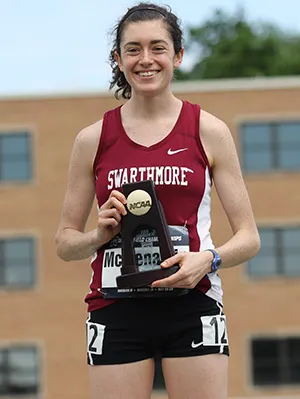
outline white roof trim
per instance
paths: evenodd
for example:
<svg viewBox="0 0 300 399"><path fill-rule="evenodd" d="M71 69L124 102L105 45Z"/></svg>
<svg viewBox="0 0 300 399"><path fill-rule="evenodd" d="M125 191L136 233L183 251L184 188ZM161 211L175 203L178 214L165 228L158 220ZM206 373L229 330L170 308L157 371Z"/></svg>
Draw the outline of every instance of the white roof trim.
<svg viewBox="0 0 300 399"><path fill-rule="evenodd" d="M262 77L246 78L209 80L195 81L173 82L172 87L173 91L179 93L208 92L233 91L267 90L290 89L295 89L300 88L300 76L290 76L286 77Z"/></svg>
<svg viewBox="0 0 300 399"><path fill-rule="evenodd" d="M174 81L171 86L174 93L190 93L236 91L265 90L294 89L300 89L300 76L288 76L286 77L261 77L247 78L225 79L213 79L189 81ZM14 94L0 95L0 101L15 100L55 99L56 98L74 98L97 97L109 97L113 99L114 91L107 91L99 89L87 91L82 91L42 92L34 92L26 94Z"/></svg>

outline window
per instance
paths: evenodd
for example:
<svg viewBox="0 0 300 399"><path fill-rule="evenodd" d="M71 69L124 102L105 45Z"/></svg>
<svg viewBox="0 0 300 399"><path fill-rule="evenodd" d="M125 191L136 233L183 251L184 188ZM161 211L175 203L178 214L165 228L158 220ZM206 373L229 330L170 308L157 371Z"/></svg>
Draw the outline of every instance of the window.
<svg viewBox="0 0 300 399"><path fill-rule="evenodd" d="M253 339L251 344L252 358L252 370L253 384L258 386L275 385L291 385L300 384L300 337L293 337L275 338L272 337L266 338Z"/></svg>
<svg viewBox="0 0 300 399"><path fill-rule="evenodd" d="M3 134L5 133L0 134L0 181L26 181L31 179L32 175L31 135L28 133L22 133Z"/></svg>
<svg viewBox="0 0 300 399"><path fill-rule="evenodd" d="M247 263L247 272L249 276L265 277L277 275L290 276L300 276L300 227L288 227L286 228L260 228L259 232L261 240L261 248L258 254Z"/></svg>
<svg viewBox="0 0 300 399"><path fill-rule="evenodd" d="M164 390L166 389L164 380L161 362L161 358L160 356L156 356L155 359L155 371L153 387L154 390Z"/></svg>
<svg viewBox="0 0 300 399"><path fill-rule="evenodd" d="M31 395L30 398L34 397L38 394L39 388L39 374L38 370L39 366L38 351L36 347L30 346L13 346L4 348L0 346L0 398L3 396L11 398L16 398L22 395Z"/></svg>
<svg viewBox="0 0 300 399"><path fill-rule="evenodd" d="M25 237L17 237L19 238L0 239L0 288L29 288L33 286L35 282L35 243L33 238Z"/></svg>
<svg viewBox="0 0 300 399"><path fill-rule="evenodd" d="M293 122L280 122L258 123L246 123L241 126L242 159L243 169L248 172L266 172L276 170L288 170L286 171L300 170L300 120Z"/></svg>

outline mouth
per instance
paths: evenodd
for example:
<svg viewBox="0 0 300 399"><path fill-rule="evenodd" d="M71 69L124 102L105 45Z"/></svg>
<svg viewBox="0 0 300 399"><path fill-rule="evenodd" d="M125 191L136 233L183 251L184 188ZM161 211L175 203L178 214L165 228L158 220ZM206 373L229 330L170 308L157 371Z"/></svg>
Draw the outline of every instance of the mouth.
<svg viewBox="0 0 300 399"><path fill-rule="evenodd" d="M136 72L137 75L143 78L149 78L154 76L158 74L160 72L157 70L153 71L140 71Z"/></svg>

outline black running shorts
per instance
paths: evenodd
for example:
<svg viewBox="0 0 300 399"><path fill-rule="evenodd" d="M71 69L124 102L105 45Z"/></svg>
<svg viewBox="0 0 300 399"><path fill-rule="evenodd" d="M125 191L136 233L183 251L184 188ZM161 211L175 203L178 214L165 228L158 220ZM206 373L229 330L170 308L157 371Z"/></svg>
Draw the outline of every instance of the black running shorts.
<svg viewBox="0 0 300 399"><path fill-rule="evenodd" d="M121 299L116 302L98 310L92 311L86 323L87 331L87 355L89 365L119 364L139 361L156 356L164 358L185 357L217 353L229 354L226 324L226 318L219 303L202 293L197 288L180 297L166 298Z"/></svg>

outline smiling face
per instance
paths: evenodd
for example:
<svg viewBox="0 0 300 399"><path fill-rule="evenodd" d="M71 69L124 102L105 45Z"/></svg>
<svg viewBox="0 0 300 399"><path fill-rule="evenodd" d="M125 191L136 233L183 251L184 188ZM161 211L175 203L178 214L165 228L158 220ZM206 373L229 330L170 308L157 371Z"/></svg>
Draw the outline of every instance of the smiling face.
<svg viewBox="0 0 300 399"><path fill-rule="evenodd" d="M143 95L154 95L168 89L173 76L174 68L178 68L181 63L183 54L183 50L175 54L173 42L170 34L165 23L162 19L128 23L123 33L120 48L120 54L114 53L120 69L124 74L127 81L130 85L132 89L132 93L139 93Z"/></svg>

